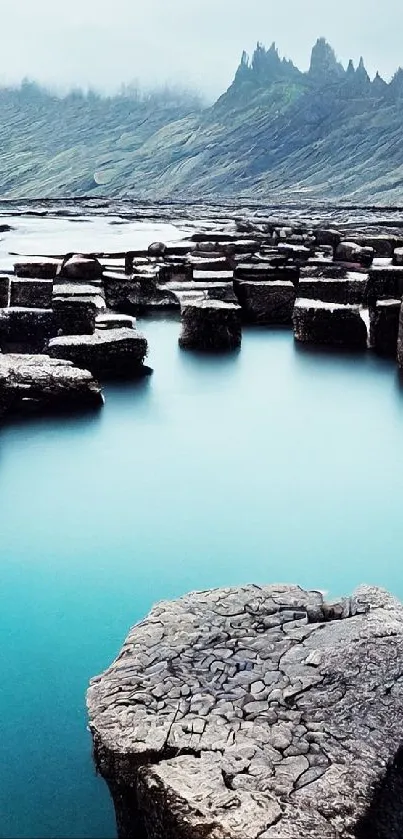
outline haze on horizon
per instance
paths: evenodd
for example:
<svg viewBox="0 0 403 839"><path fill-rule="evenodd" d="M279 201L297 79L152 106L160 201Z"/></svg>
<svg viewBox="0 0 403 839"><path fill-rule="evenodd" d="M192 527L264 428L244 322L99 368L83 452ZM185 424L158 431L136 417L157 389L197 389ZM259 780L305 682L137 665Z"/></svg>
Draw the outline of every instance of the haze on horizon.
<svg viewBox="0 0 403 839"><path fill-rule="evenodd" d="M75 86L92 87L105 92L114 92L123 83L135 83L148 88L166 84L195 89L209 98L215 98L230 85L243 50L252 52L258 40L268 46L275 40L281 54L291 59L302 69L307 69L312 46L318 37L325 36L345 66L350 57L357 63L362 54L371 77L378 69L387 81L403 62L403 48L400 34L403 27L403 5L400 0L387 0L381 5L375 0L368 0L363 8L362 0L343 0L330 4L324 0L292 0L278 5L269 0L136 0L70 0L66 4L48 0L13 0L2 11L2 44L0 70L0 84L16 83L27 77L46 85L65 90Z"/></svg>

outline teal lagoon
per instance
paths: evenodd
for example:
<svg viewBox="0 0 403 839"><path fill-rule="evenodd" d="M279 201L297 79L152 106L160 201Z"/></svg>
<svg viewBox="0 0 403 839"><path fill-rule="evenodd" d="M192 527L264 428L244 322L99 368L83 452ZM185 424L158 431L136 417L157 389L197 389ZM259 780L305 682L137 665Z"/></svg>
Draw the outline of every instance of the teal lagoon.
<svg viewBox="0 0 403 839"><path fill-rule="evenodd" d="M143 617L155 601L197 589L243 583L291 582L328 591L332 596L350 592L359 582L379 583L403 598L401 487L403 471L403 393L394 364L371 356L306 351L294 344L289 331L245 329L242 350L231 355L208 356L178 350L179 323L174 319L156 319L139 324L149 339L152 374L137 383L106 386L106 408L94 415L31 419L8 425L0 434L1 688L0 836L9 839L110 839L116 835L113 810L105 784L93 772L91 742L86 726L85 693L90 677L102 671L116 655L130 626Z"/></svg>

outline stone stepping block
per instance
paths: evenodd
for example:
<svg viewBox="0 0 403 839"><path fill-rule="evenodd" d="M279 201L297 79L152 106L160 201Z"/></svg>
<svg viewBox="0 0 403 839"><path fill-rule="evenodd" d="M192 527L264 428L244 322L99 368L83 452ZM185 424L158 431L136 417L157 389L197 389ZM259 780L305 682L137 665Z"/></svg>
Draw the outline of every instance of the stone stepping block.
<svg viewBox="0 0 403 839"><path fill-rule="evenodd" d="M196 256L191 256L189 259L189 264L193 270L193 274L196 272L201 273L206 272L225 271L230 269L228 262L226 257L219 257L210 259L206 258L200 258Z"/></svg>
<svg viewBox="0 0 403 839"><path fill-rule="evenodd" d="M280 325L291 324L296 295L295 287L292 282L277 281L269 282L264 281L253 282L234 280L234 289L237 299L242 308L243 319L247 322L268 325Z"/></svg>
<svg viewBox="0 0 403 839"><path fill-rule="evenodd" d="M225 282L232 281L235 273L231 270L226 270L214 271L216 270L205 271L193 270L193 281L208 284L218 282Z"/></svg>
<svg viewBox="0 0 403 839"><path fill-rule="evenodd" d="M148 348L146 338L133 328L122 327L108 330L96 330L93 335L73 335L54 338L49 341L48 350L50 357L70 360L78 366L88 369L95 375L119 378L124 375L135 374L141 372Z"/></svg>
<svg viewBox="0 0 403 839"><path fill-rule="evenodd" d="M383 265L377 265L370 268L368 276L368 289L367 294L369 306L373 306L378 299L396 299L403 296L403 266Z"/></svg>
<svg viewBox="0 0 403 839"><path fill-rule="evenodd" d="M80 297L76 295L67 297L55 297L53 300L54 324L54 330L53 334L56 336L65 335L71 335L92 334L95 330L95 322L98 311L96 300L92 297Z"/></svg>
<svg viewBox="0 0 403 839"><path fill-rule="evenodd" d="M6 354L0 356L0 415L10 410L22 410L35 404L51 410L81 407L98 407L104 403L100 387L89 371L77 368L71 362L52 358L43 354Z"/></svg>
<svg viewBox="0 0 403 839"><path fill-rule="evenodd" d="M179 342L180 346L184 348L207 350L229 350L240 346L242 338L241 319L241 308L237 305L216 300L192 300L182 304L181 311L182 327Z"/></svg>
<svg viewBox="0 0 403 839"><path fill-rule="evenodd" d="M396 358L399 329L399 323L401 307L401 300L395 300L380 300L376 302L375 307L370 309L369 313L370 319L370 345L376 353L391 357Z"/></svg>
<svg viewBox="0 0 403 839"><path fill-rule="evenodd" d="M11 280L9 305L12 306L32 308L52 308L53 280L32 279L18 278L13 277Z"/></svg>
<svg viewBox="0 0 403 839"><path fill-rule="evenodd" d="M260 262L240 263L236 266L235 275L237 279L262 281L260 280L273 281L290 281L297 285L299 280L299 266L291 265L272 265L264 261Z"/></svg>
<svg viewBox="0 0 403 839"><path fill-rule="evenodd" d="M51 259L43 260L18 261L14 265L14 271L15 275L22 278L41 279L46 279L50 280L55 278L61 264L61 260Z"/></svg>
<svg viewBox="0 0 403 839"><path fill-rule="evenodd" d="M334 302L344 304L359 305L363 304L366 298L368 279L365 274L359 274L353 275L351 274L345 279L337 277L319 278L309 278L301 277L298 288L298 297L302 298L319 300L325 302Z"/></svg>
<svg viewBox="0 0 403 839"><path fill-rule="evenodd" d="M20 307L0 308L0 349L4 352L10 351L21 352L40 352L45 349L47 343L53 332L53 309Z"/></svg>
<svg viewBox="0 0 403 839"><path fill-rule="evenodd" d="M85 297L92 297L100 295L102 296L102 283L81 284L79 283L67 283L59 282L59 277L58 280L53 287L53 295L59 297L70 297L74 296Z"/></svg>
<svg viewBox="0 0 403 839"><path fill-rule="evenodd" d="M11 277L4 275L0 275L0 308L7 307L10 301L10 293Z"/></svg>
<svg viewBox="0 0 403 839"><path fill-rule="evenodd" d="M365 349L367 344L367 327L361 315L361 309L357 307L297 298L293 314L294 337L299 341L308 343L360 349Z"/></svg>
<svg viewBox="0 0 403 839"><path fill-rule="evenodd" d="M107 314L97 315L95 322L97 331L99 329L111 329L124 327L132 329L136 329L136 318L128 315L112 313L105 313Z"/></svg>

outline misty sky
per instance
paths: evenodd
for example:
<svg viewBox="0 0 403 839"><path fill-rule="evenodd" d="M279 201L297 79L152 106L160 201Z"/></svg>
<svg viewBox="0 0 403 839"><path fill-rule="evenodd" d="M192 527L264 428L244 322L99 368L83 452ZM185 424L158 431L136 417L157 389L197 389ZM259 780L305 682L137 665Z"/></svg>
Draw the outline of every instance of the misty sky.
<svg viewBox="0 0 403 839"><path fill-rule="evenodd" d="M356 62L363 53L369 73L374 74L377 69L388 79L403 61L403 0L309 0L165 0L26 0L12 0L3 5L1 19L0 82L18 81L25 76L56 86L88 85L110 91L119 87L120 83L136 81L148 87L168 82L198 89L210 98L221 93L231 81L242 51L252 52L257 39L268 45L275 39L282 55L292 58L301 69L307 69L311 45L321 35L326 36L343 62L352 57Z"/></svg>

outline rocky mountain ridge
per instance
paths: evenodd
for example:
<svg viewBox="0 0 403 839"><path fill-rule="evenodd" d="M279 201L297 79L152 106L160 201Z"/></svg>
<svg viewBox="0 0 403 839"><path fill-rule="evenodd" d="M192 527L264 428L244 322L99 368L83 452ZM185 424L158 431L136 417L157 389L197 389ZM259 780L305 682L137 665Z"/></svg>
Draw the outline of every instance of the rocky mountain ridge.
<svg viewBox="0 0 403 839"><path fill-rule="evenodd" d="M230 88L210 107L204 107L194 98L170 95L145 98L122 95L107 99L76 93L61 99L26 83L16 90L0 89L0 123L2 134L2 153L0 157L0 197L124 196L141 200L250 197L268 201L311 200L346 201L354 203L398 204L402 197L403 167L401 132L403 117L403 69L398 70L389 84L377 73L371 81L362 58L356 68L351 60L345 69L326 40L321 37L313 47L309 71L302 72L289 59L281 58L275 44L268 49L258 44L250 60L244 52Z"/></svg>

